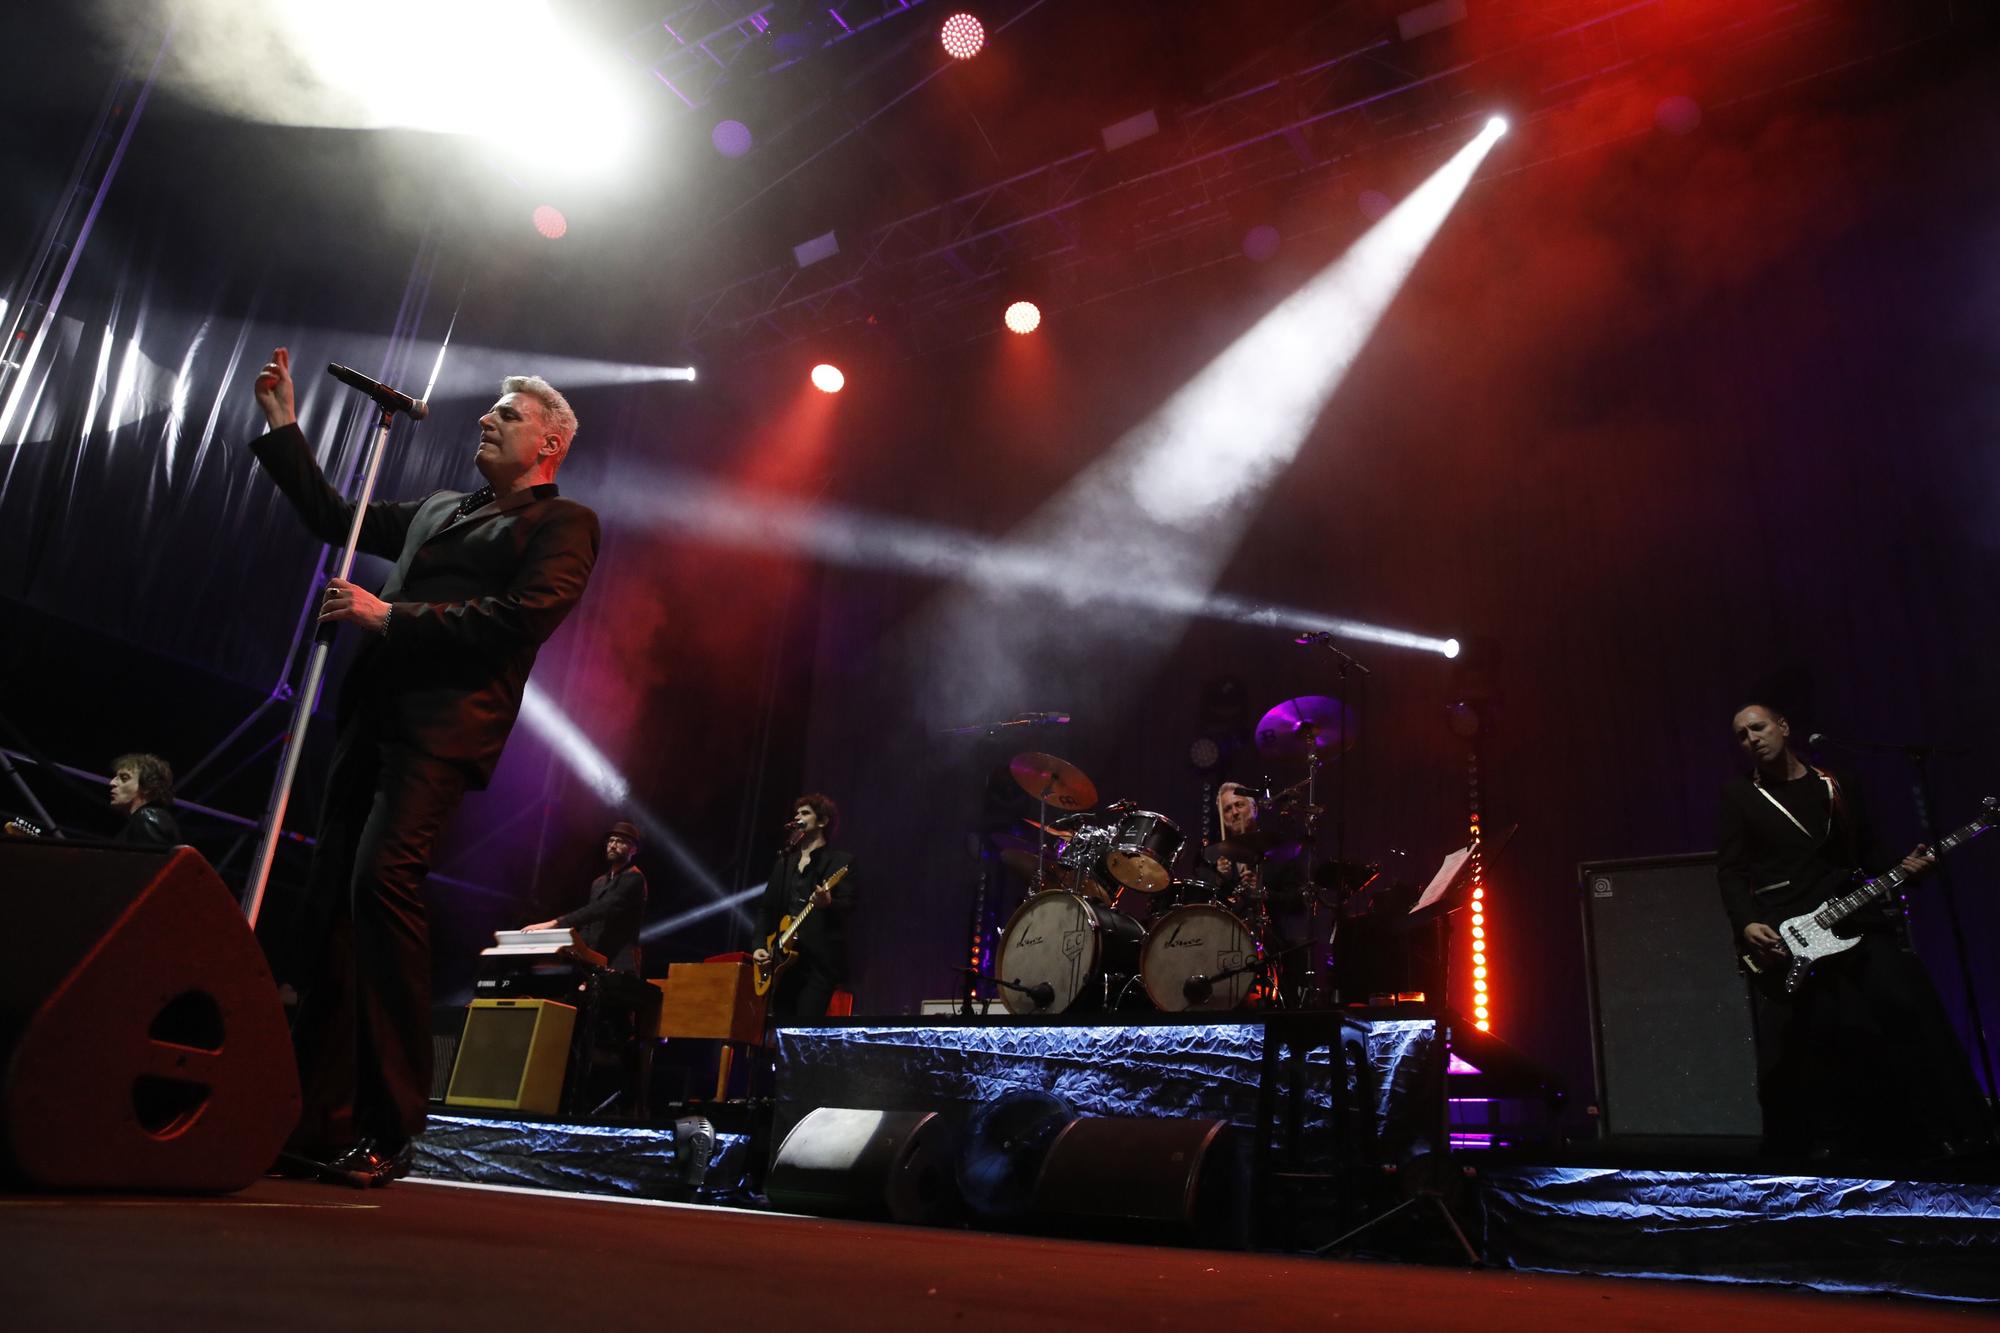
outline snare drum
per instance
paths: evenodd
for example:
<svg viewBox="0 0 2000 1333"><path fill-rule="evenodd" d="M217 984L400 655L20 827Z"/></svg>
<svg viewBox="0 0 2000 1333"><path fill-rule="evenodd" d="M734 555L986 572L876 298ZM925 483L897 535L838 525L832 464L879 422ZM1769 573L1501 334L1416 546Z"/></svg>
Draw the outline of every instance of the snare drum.
<svg viewBox="0 0 2000 1333"><path fill-rule="evenodd" d="M1256 969L1261 957L1254 934L1239 917L1222 907L1210 904L1177 907L1155 919L1147 934L1142 952L1142 973L1145 990L1159 1010L1171 1012L1236 1009L1243 1003L1257 981Z"/></svg>
<svg viewBox="0 0 2000 1333"><path fill-rule="evenodd" d="M1026 899L1008 920L1000 939L995 976L1022 987L1048 986L1046 1005L1020 990L1003 987L999 996L1010 1013L1021 1015L1050 1014L1106 1007L1110 989L1137 973L1144 930L1133 917L1074 893L1055 891L1036 894Z"/></svg>
<svg viewBox="0 0 2000 1333"><path fill-rule="evenodd" d="M1123 816L1113 835L1110 848L1105 857L1105 869L1118 884L1146 893L1156 893L1168 888L1172 881L1172 866L1185 840L1179 826L1156 812L1133 810Z"/></svg>

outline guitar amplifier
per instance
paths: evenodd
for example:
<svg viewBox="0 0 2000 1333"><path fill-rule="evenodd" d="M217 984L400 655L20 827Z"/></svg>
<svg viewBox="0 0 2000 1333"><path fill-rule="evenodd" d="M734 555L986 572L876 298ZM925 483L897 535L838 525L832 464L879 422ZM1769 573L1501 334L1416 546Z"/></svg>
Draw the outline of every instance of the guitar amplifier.
<svg viewBox="0 0 2000 1333"><path fill-rule="evenodd" d="M445 1100L448 1105L515 1110L545 1115L554 1114L560 1106L577 1014L575 1007L547 1000L477 1000L470 1004Z"/></svg>
<svg viewBox="0 0 2000 1333"><path fill-rule="evenodd" d="M1720 901L1712 854L1584 863L1579 874L1600 1136L1622 1139L1755 1139L1762 1136L1757 1053L1750 990L1736 968L1729 923Z"/></svg>

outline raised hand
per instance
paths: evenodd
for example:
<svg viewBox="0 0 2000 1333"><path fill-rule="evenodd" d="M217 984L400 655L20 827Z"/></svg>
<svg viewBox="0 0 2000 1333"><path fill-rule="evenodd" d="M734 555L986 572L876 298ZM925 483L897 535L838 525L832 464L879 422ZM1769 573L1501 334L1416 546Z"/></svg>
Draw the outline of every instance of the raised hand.
<svg viewBox="0 0 2000 1333"><path fill-rule="evenodd" d="M263 410L268 426L273 430L295 423L294 386L290 375L288 349L280 347L274 350L271 360L260 369L254 382L254 393L259 406Z"/></svg>

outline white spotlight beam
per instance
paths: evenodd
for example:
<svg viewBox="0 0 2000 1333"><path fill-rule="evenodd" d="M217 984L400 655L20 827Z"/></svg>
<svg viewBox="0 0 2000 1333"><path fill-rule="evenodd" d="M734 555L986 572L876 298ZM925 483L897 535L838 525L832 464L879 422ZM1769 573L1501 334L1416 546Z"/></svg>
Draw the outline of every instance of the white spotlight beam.
<svg viewBox="0 0 2000 1333"><path fill-rule="evenodd" d="M644 832L647 844L663 851L688 880L697 885L712 901L729 897L726 889L667 824L645 807L632 799L628 780L553 701L530 680L524 690L520 720L541 738L604 803L628 811ZM735 908L738 918L748 920L739 908Z"/></svg>
<svg viewBox="0 0 2000 1333"><path fill-rule="evenodd" d="M749 919L742 909L763 895L767 886L759 884L719 900L689 909L648 924L641 932L641 941L651 942L726 911L734 911L741 920Z"/></svg>

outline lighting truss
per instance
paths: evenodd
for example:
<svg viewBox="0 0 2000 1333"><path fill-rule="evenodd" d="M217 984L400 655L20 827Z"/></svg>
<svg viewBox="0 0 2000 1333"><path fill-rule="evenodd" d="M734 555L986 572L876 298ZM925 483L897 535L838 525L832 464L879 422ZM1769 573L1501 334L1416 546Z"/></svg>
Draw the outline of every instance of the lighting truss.
<svg viewBox="0 0 2000 1333"><path fill-rule="evenodd" d="M779 6L768 0L682 0L656 22L628 35L623 44L628 56L648 69L652 76L690 110L703 108L726 84L780 71L922 5L926 0L847 0L843 3L818 2L799 12L813 14L816 27L799 49L776 57L772 29Z"/></svg>
<svg viewBox="0 0 2000 1333"><path fill-rule="evenodd" d="M1234 202L1311 195L1352 169L1357 153L1386 145L1440 160L1457 146L1467 119L1486 114L1496 88L1513 97L1516 117L1582 101L1644 61L1697 54L1735 57L1729 97L1741 98L1883 54L1897 44L1843 20L1839 0L1802 0L1745 17L1719 7L1707 28L1692 30L1671 0L1635 0L1578 17L1576 5L1525 2L1498 8L1506 39L1461 62L1417 75L1397 70L1401 44L1379 37L1168 118L1149 145L1119 153L1087 148L867 231L836 261L807 272L782 263L697 295L686 304L682 341L706 357L763 355L837 328L869 321L900 329L911 353L991 335L1007 282L1034 271L1045 316L1239 257L1241 237ZM1895 15L1902 41L1936 38L1953 23L1946 0L1927 0ZM1518 71L1533 66L1548 73L1531 87L1518 86Z"/></svg>

